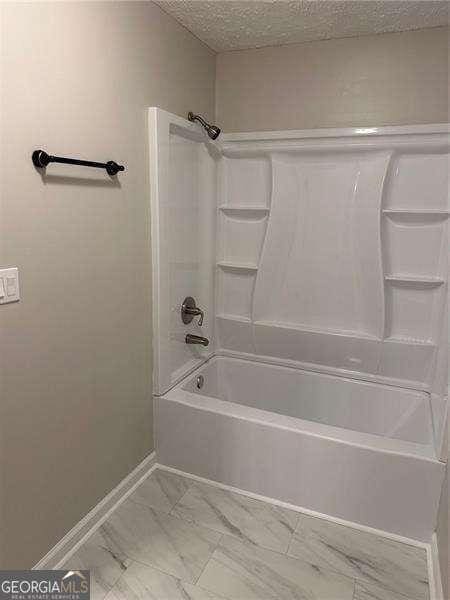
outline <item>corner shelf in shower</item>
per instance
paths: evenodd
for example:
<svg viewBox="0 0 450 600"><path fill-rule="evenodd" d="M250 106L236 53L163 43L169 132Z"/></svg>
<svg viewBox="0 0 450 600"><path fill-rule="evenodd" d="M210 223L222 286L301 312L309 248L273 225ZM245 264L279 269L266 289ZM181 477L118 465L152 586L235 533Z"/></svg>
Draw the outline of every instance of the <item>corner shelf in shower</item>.
<svg viewBox="0 0 450 600"><path fill-rule="evenodd" d="M444 220L448 218L449 214L449 210L439 209L425 209L427 208L419 209L393 208L383 209L382 212L384 215L399 219L416 220L425 220L429 221Z"/></svg>
<svg viewBox="0 0 450 600"><path fill-rule="evenodd" d="M406 337L388 336L383 339L383 342L387 342L387 343L391 342L401 344L417 346L423 346L432 348L437 346L434 342L417 338L411 337Z"/></svg>
<svg viewBox="0 0 450 600"><path fill-rule="evenodd" d="M216 316L217 318L228 321L232 321L240 323L251 324L252 320L248 317L243 316L234 314L220 313L219 312Z"/></svg>
<svg viewBox="0 0 450 600"><path fill-rule="evenodd" d="M297 332L307 334L316 334L330 336L334 336L342 338L351 338L354 340L365 340L373 342L378 342L382 339L376 335L375 335L359 330L346 330L338 328L324 327L315 327L308 324L300 323L295 323L283 321L265 320L254 320L254 325L258 326L269 327L280 330L288 330L292 332Z"/></svg>
<svg viewBox="0 0 450 600"><path fill-rule="evenodd" d="M400 275L402 274L395 275L391 275L387 274L384 278L387 282L395 284L396 283L404 284L413 287L417 286L422 287L435 287L443 285L445 281L441 278L437 278L423 276Z"/></svg>
<svg viewBox="0 0 450 600"><path fill-rule="evenodd" d="M247 271L254 272L258 270L258 266L256 264L242 263L238 263L227 261L220 261L216 264L219 268L229 270L234 270Z"/></svg>
<svg viewBox="0 0 450 600"><path fill-rule="evenodd" d="M270 212L270 208L266 206L262 205L257 206L241 205L220 205L219 210L225 213L239 215L245 217L253 217L257 218L266 215Z"/></svg>

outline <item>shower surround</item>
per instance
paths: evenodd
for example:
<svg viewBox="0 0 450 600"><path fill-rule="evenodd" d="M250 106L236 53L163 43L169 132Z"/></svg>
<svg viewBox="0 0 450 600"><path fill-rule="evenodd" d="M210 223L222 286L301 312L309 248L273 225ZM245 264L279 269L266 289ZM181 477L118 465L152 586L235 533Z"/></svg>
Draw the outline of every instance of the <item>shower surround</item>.
<svg viewBox="0 0 450 600"><path fill-rule="evenodd" d="M435 524L444 468L443 447L446 406L445 308L446 298L446 226L448 214L448 126L440 125L363 129L224 134L212 143L198 126L158 109L149 109L154 309L154 380L156 438L159 463L310 510L428 542ZM182 324L179 307L186 296L193 296L206 315L203 326ZM184 344L187 332L207 337L212 341L206 349ZM204 388L196 388L198 374L204 375Z"/></svg>

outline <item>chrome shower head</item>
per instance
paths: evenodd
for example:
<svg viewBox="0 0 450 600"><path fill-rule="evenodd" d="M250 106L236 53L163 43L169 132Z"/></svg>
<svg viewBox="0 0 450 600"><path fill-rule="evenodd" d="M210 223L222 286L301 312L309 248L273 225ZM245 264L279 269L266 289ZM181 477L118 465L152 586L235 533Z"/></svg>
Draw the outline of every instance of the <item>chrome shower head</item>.
<svg viewBox="0 0 450 600"><path fill-rule="evenodd" d="M213 140L217 139L221 132L221 129L218 127L214 125L209 125L207 128L207 132L209 137Z"/></svg>
<svg viewBox="0 0 450 600"><path fill-rule="evenodd" d="M188 120L192 122L198 121L202 125L206 131L209 137L214 140L218 137L221 132L220 128L214 125L207 123L200 115L196 115L190 111L188 114Z"/></svg>

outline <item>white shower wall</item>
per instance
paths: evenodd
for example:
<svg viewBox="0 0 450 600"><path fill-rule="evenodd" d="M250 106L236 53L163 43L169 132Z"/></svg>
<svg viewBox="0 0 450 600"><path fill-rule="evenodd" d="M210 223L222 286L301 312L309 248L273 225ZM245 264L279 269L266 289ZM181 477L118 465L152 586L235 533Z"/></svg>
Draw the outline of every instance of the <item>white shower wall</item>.
<svg viewBox="0 0 450 600"><path fill-rule="evenodd" d="M160 300L155 307L155 321L163 335L157 335L156 393L162 394L213 353L250 357L260 360L430 392L436 438L436 450L439 455L445 406L445 356L444 313L446 298L446 226L448 215L448 129L447 125L233 134L221 135L217 142L211 142L199 127L157 109L150 109L152 154L153 183L159 186L153 221L154 253L161 253L154 280ZM179 312L183 297L189 294L207 311L206 327L183 326ZM212 338L208 350L185 345L184 336L188 331Z"/></svg>
<svg viewBox="0 0 450 600"><path fill-rule="evenodd" d="M185 337L188 332L205 336L213 340L214 318L214 283L216 160L205 143L203 134L191 123L159 109L149 109L150 145L150 180L152 204L153 291L154 364L153 383L155 393L163 393L190 371L212 355L214 348L213 342L208 348L185 344ZM195 318L189 326L182 323L180 312L181 304L186 296L193 296L205 313L203 327L199 327Z"/></svg>
<svg viewBox="0 0 450 600"><path fill-rule="evenodd" d="M267 134L265 141L251 134L226 136L223 144L221 204L219 223L219 271L226 270L225 285L218 288L219 347L232 351L246 352L352 371L423 389L430 388L432 367L439 339L445 296L445 225L448 214L448 196L446 138L427 127L414 136L414 128L397 128L396 135L386 135L346 137L346 131L324 132L319 139L306 132L291 133L288 147L282 133ZM242 307L236 307L228 298L241 298Z"/></svg>

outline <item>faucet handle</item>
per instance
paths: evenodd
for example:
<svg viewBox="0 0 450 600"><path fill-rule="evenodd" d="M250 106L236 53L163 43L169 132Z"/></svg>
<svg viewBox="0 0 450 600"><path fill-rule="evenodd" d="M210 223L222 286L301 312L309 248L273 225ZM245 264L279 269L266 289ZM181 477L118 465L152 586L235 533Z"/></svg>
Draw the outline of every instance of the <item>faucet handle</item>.
<svg viewBox="0 0 450 600"><path fill-rule="evenodd" d="M198 323L199 327L203 325L204 317L204 311L197 306L194 298L188 296L185 298L181 307L181 317L184 324L189 324L193 320L194 316L200 316Z"/></svg>

